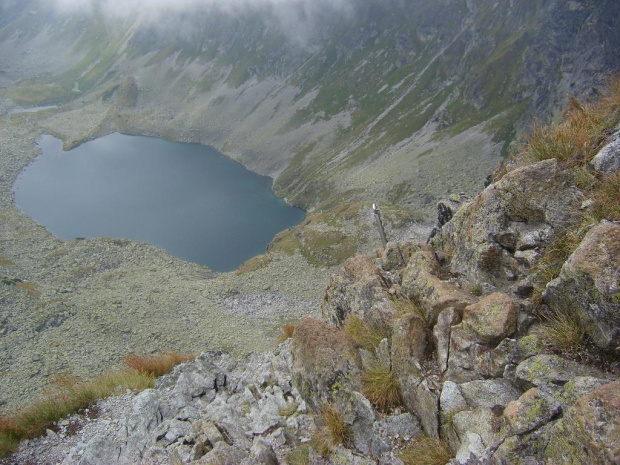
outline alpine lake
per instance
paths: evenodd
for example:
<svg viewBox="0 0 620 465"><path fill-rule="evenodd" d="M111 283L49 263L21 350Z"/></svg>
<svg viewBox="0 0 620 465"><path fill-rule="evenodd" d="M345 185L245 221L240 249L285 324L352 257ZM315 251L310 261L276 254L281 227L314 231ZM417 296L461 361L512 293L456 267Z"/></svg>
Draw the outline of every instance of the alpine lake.
<svg viewBox="0 0 620 465"><path fill-rule="evenodd" d="M305 211L288 205L271 191L272 179L254 173L210 147L198 144L181 143L155 138L115 133L83 144L69 151L63 151L61 141L51 136L43 136L40 142L42 153L20 175L14 186L15 201L19 209L62 239L105 237L139 240L155 245L182 259L202 264L217 272L231 271L250 258L263 252L277 233L300 223L305 218Z"/></svg>

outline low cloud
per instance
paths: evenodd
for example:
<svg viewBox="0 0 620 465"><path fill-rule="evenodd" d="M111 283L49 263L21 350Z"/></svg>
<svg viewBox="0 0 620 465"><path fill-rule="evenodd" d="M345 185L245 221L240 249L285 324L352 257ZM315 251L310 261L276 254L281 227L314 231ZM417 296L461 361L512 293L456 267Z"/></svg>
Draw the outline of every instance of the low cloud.
<svg viewBox="0 0 620 465"><path fill-rule="evenodd" d="M348 11L350 6L349 0L221 0L42 0L47 3L52 3L58 12L67 13L84 12L88 13L99 12L110 16L123 17L142 17L159 19L170 13L189 11L196 9L215 8L232 13L245 11L254 8L268 6L279 8L295 7L311 14L319 8L327 8L340 11Z"/></svg>

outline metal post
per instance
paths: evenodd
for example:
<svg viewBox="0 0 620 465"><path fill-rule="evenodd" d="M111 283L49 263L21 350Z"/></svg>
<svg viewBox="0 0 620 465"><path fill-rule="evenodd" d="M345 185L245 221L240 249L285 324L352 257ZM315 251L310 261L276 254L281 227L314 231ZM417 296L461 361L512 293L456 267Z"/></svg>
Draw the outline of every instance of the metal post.
<svg viewBox="0 0 620 465"><path fill-rule="evenodd" d="M387 242L380 214L380 212L376 204L373 204L373 210L378 226L381 239L384 249L386 246Z"/></svg>

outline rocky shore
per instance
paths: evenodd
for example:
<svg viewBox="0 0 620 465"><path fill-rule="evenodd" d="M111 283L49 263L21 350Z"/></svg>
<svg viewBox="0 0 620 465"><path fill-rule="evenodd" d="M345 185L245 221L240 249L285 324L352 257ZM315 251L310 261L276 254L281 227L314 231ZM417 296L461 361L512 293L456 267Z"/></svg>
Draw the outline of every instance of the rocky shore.
<svg viewBox="0 0 620 465"><path fill-rule="evenodd" d="M282 323L296 320L302 315L318 315L320 297L330 271L309 265L301 255L275 257L262 269L240 275L236 273L216 274L204 267L178 259L153 246L132 241L100 238L66 241L56 238L17 209L13 202L12 185L22 169L37 156L37 135L50 130L40 125L41 115L8 116L8 110L0 119L0 239L0 332L1 402L5 411L33 398L54 374L66 372L82 377L88 377L117 366L125 355L132 352L151 353L176 350L197 353L210 349L225 349L238 356L254 351L272 348ZM86 114L81 121L93 124Z"/></svg>

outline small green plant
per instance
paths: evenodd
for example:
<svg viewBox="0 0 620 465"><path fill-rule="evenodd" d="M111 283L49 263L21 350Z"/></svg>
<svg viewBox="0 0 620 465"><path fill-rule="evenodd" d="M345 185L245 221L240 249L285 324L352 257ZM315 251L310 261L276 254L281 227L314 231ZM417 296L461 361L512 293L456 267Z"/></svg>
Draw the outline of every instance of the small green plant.
<svg viewBox="0 0 620 465"><path fill-rule="evenodd" d="M426 436L419 436L408 443L399 456L405 465L444 465L452 459L453 455L445 441L436 439Z"/></svg>
<svg viewBox="0 0 620 465"><path fill-rule="evenodd" d="M379 330L367 326L357 315L349 314L345 320L343 327L344 332L349 336L356 346L370 351L374 351L382 340L389 336L389 332L387 329Z"/></svg>
<svg viewBox="0 0 620 465"><path fill-rule="evenodd" d="M475 296L482 296L484 292L482 286L479 284L475 283L475 284L470 285L468 289L469 293Z"/></svg>
<svg viewBox="0 0 620 465"><path fill-rule="evenodd" d="M383 411L387 411L402 404L402 396L400 386L396 378L390 369L377 362L362 374L362 392L368 399L373 404Z"/></svg>
<svg viewBox="0 0 620 465"><path fill-rule="evenodd" d="M309 465L309 460L310 444L303 444L288 452L286 459L288 465Z"/></svg>
<svg viewBox="0 0 620 465"><path fill-rule="evenodd" d="M562 312L555 310L542 316L543 322L538 331L544 342L554 350L563 353L576 354L581 352L585 349L584 340L586 331L578 316L570 312Z"/></svg>
<svg viewBox="0 0 620 465"><path fill-rule="evenodd" d="M333 452L335 448L342 444L346 445L350 440L352 434L349 426L345 424L343 416L337 408L332 405L328 404L324 406L321 415L321 427L313 436L311 443L321 455L326 456Z"/></svg>

